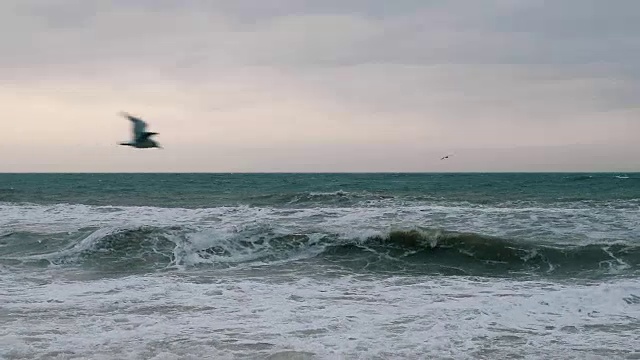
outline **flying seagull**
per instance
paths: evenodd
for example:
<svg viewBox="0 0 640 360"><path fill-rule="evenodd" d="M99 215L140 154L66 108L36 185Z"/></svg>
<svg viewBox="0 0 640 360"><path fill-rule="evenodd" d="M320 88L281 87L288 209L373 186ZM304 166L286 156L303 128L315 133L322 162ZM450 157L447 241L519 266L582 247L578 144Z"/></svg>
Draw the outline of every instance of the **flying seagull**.
<svg viewBox="0 0 640 360"><path fill-rule="evenodd" d="M129 142L125 142L119 143L119 145L130 146L137 148L161 148L161 146L155 141L150 138L154 135L157 135L158 133L146 131L147 124L142 120L138 118L132 116L124 112L121 112L120 115L125 117L129 119L133 124L133 140Z"/></svg>

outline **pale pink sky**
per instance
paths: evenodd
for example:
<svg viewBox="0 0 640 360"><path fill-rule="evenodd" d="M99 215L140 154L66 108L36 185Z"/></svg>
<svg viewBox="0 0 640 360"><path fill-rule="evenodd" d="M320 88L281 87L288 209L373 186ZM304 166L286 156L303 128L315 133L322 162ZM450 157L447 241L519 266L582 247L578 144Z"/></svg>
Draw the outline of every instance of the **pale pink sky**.
<svg viewBox="0 0 640 360"><path fill-rule="evenodd" d="M561 0L547 3L536 0L430 1L316 0L160 1L9 0L0 3L0 102L4 111L0 123L0 172L11 171L593 171L639 171L640 89L640 1ZM129 138L130 124L115 114L123 110L146 119L164 149L139 150L115 145ZM449 152L456 155L445 163L438 159Z"/></svg>

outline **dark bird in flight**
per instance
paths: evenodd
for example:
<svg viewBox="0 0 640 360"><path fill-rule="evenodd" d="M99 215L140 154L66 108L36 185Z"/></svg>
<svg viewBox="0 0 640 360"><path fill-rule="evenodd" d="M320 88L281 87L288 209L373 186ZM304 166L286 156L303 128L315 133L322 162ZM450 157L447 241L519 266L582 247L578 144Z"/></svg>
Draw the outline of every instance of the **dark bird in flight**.
<svg viewBox="0 0 640 360"><path fill-rule="evenodd" d="M162 148L158 142L154 141L151 137L159 134L155 132L146 132L147 123L142 120L138 118L132 116L124 112L121 112L120 115L126 117L132 122L133 126L133 140L129 142L125 142L119 143L119 145L130 146L137 148L143 149L148 148Z"/></svg>

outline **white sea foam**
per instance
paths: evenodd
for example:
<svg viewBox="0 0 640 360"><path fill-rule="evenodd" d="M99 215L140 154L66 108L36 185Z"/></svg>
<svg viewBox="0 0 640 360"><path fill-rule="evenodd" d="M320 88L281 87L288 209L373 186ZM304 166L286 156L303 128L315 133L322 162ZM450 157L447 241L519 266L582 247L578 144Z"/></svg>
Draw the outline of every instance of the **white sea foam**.
<svg viewBox="0 0 640 360"><path fill-rule="evenodd" d="M345 236L358 236L385 232L392 228L413 227L418 226L484 234L493 236L510 237L527 240L575 243L580 242L621 241L640 238L640 211L607 207L585 208L528 207L507 209L496 207L425 205L370 207L326 208L267 208L243 206L192 209L174 208L97 206L77 205L23 205L1 204L0 209L0 227L5 232L16 231L49 232L70 232L89 227L109 228L114 227L122 228L146 226L168 227L173 226L190 226L218 232L232 233L248 227L264 226L283 231L327 232Z"/></svg>
<svg viewBox="0 0 640 360"><path fill-rule="evenodd" d="M640 357L635 348L640 330L640 280L622 277L594 283L531 281L513 279L430 276L392 277L364 273L339 276L310 261L301 272L270 272L262 268L223 270L188 268L175 271L111 278L69 267L25 268L19 272L0 264L0 357L11 359L50 358L134 359L243 358L251 359L301 357L322 359L503 358L509 357L574 359ZM420 227L470 232L525 240L582 243L636 241L640 236L640 215L635 209L604 206L591 208L529 207L509 208L457 205L423 205L382 204L378 206L351 208L266 208L244 206L195 209L69 205L0 205L0 226L3 236L22 231L48 233L81 231L88 235L64 251L74 253L95 249L103 240L126 229L187 227L175 241L175 252L186 265L201 262L196 252L213 246L235 251L233 261L248 260L272 245L258 241L262 233L271 236L305 234L312 245L327 233L343 238L362 238L387 233L390 229ZM625 267L613 254L611 262L602 266ZM252 241L253 247L237 247L237 240Z"/></svg>
<svg viewBox="0 0 640 360"><path fill-rule="evenodd" d="M217 359L246 358L255 359L278 355L307 354L307 358L328 359L361 359L453 358L463 359L519 357L557 359L621 358L635 354L640 326L640 304L632 300L640 295L640 280L630 279L593 284L576 284L448 277L398 277L382 279L350 276L338 278L301 277L297 278L218 276L160 275L91 281L65 280L56 275L35 280L13 275L7 277L0 292L2 326L0 330L0 355L7 359L52 358L99 358L140 359L202 358Z"/></svg>

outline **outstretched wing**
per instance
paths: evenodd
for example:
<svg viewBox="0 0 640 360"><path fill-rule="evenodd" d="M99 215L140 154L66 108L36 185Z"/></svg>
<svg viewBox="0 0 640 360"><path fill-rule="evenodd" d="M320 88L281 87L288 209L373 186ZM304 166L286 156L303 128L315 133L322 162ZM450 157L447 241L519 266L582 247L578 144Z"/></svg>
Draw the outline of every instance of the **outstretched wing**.
<svg viewBox="0 0 640 360"><path fill-rule="evenodd" d="M126 113L122 112L121 115L129 119L133 124L133 137L134 141L138 141L140 139L144 139L151 135L147 135L145 136L147 124L142 120L138 118L132 116Z"/></svg>

